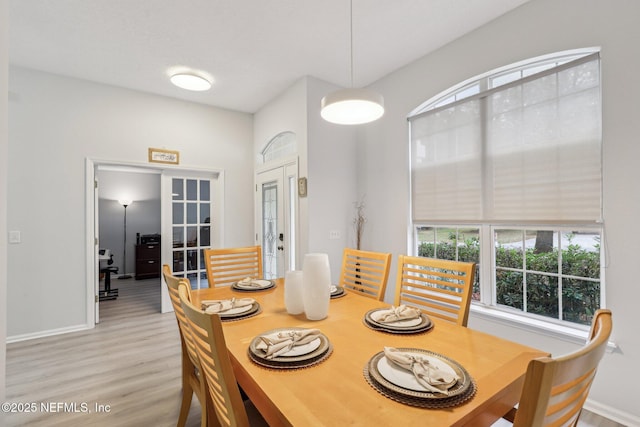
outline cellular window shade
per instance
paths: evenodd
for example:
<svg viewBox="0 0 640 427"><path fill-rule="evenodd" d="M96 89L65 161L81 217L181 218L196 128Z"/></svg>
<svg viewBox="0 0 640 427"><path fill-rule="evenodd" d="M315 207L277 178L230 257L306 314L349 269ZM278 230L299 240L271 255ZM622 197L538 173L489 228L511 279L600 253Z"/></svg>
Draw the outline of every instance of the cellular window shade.
<svg viewBox="0 0 640 427"><path fill-rule="evenodd" d="M434 220L595 222L601 219L601 184L602 180L600 76L599 58L597 54L573 61L498 88L488 90L476 96L410 118L411 140L412 213L414 222Z"/></svg>
<svg viewBox="0 0 640 427"><path fill-rule="evenodd" d="M481 216L481 135L482 131L480 100L477 99L443 109L411 122L412 150L412 206L414 220L474 220Z"/></svg>

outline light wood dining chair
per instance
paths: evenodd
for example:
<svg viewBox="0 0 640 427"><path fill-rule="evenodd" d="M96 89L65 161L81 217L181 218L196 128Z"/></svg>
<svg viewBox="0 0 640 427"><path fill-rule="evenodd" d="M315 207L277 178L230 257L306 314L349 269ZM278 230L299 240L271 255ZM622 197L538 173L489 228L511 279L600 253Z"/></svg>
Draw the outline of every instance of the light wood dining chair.
<svg viewBox="0 0 640 427"><path fill-rule="evenodd" d="M572 426L577 426L579 417L596 373L598 365L604 354L612 329L612 314L610 310L602 309L596 311L592 321L588 342L579 350L556 358L548 357L538 358L529 362L520 401L517 409L513 409L503 417L512 422L514 427Z"/></svg>
<svg viewBox="0 0 640 427"><path fill-rule="evenodd" d="M263 274L262 251L261 246L251 246L249 247L242 247L218 249L204 249L204 256L209 287L228 285L249 277L259 279L263 279Z"/></svg>
<svg viewBox="0 0 640 427"><path fill-rule="evenodd" d="M201 375L200 362L197 353L194 341L181 305L179 297L179 285L183 284L188 297L190 298L190 282L186 279L173 276L169 266L165 264L163 267L163 276L168 288L171 302L173 306L180 334L180 338L182 351L182 388L183 394L177 426L180 427L185 426L191 404L193 393L197 396L199 402L202 409L201 414L201 427L211 424L207 418L207 407L210 403L206 387L204 376Z"/></svg>
<svg viewBox="0 0 640 427"><path fill-rule="evenodd" d="M222 426L256 427L261 426L267 426L267 424L249 400L243 401L232 367L224 336L220 317L216 314L205 313L191 304L186 284L181 283L179 291L180 301L193 336L201 366L202 372L205 377L210 399L214 408L217 419Z"/></svg>
<svg viewBox="0 0 640 427"><path fill-rule="evenodd" d="M391 259L391 253L384 253L345 248L343 252L343 257L339 285L350 291L381 301L383 300L387 284Z"/></svg>
<svg viewBox="0 0 640 427"><path fill-rule="evenodd" d="M467 326L472 289L475 273L475 263L462 262L422 257L417 257L401 255L398 261L398 269L394 302L396 306L403 304L419 308L427 315L453 322L462 326Z"/></svg>

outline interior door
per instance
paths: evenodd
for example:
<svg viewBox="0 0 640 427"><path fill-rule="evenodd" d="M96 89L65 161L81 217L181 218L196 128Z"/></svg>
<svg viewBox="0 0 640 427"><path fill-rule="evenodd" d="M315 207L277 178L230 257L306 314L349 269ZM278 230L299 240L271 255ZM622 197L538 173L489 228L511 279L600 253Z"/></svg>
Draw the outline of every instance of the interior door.
<svg viewBox="0 0 640 427"><path fill-rule="evenodd" d="M188 278L193 289L206 288L208 284L203 253L204 249L214 246L219 246L220 228L218 209L221 203L214 203L217 184L217 174L206 173L170 172L163 172L161 188L162 194L162 225L163 229L162 246L162 264L168 264L175 276ZM162 306L162 312L173 310L165 287L163 285Z"/></svg>
<svg viewBox="0 0 640 427"><path fill-rule="evenodd" d="M256 177L257 205L256 219L257 241L262 246L263 260L263 270L265 278L272 279L284 276L285 271L296 269L297 245L297 164L293 163L258 173Z"/></svg>

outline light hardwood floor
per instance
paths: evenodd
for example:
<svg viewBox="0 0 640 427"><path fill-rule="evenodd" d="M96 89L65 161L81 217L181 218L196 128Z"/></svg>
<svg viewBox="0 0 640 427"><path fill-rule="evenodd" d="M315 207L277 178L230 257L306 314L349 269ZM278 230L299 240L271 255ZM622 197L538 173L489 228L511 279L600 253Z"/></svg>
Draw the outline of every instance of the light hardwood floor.
<svg viewBox="0 0 640 427"><path fill-rule="evenodd" d="M113 280L113 287L119 289L119 299L100 303L101 321L95 329L7 345L7 401L19 403L37 402L38 406L36 413L7 414L6 426L175 426L178 416L181 394L179 335L174 313L160 314L160 279L139 281L131 280ZM86 403L91 413L83 413L80 405L77 412L43 412L39 406L41 402L47 403L78 404ZM200 406L194 397L187 426L198 426L200 421ZM96 405L111 405L108 413L96 413Z"/></svg>
<svg viewBox="0 0 640 427"><path fill-rule="evenodd" d="M119 289L119 299L100 303L101 323L91 330L15 343L7 345L7 401L17 404L35 403L37 411L30 413L8 413L5 420L7 426L132 426L175 426L178 416L181 394L179 334L173 313L160 314L160 279L138 281L130 280L113 280L113 287ZM621 427L621 425L586 412L579 423L579 427ZM187 426L200 426L200 408L194 396ZM109 405L109 412L96 412L96 405ZM44 411L40 404L49 405L49 411Z"/></svg>

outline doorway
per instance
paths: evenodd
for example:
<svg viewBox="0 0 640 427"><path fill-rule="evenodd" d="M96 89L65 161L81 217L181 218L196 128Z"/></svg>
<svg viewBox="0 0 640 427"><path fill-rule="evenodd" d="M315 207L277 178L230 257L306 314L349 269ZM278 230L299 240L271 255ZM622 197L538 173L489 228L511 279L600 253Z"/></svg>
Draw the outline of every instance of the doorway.
<svg viewBox="0 0 640 427"><path fill-rule="evenodd" d="M298 262L298 255L299 249L297 228L298 220L298 170L297 161L260 172L256 173L256 220L257 240L262 247L263 259L263 273L265 278L272 279L283 277L286 271L296 269Z"/></svg>
<svg viewBox="0 0 640 427"><path fill-rule="evenodd" d="M99 253L98 268L99 276L96 284L98 299L96 305L95 322L100 323L100 308L105 308L122 305L124 300L129 300L128 295L131 291L147 288L147 292L140 293L135 300L137 305L141 309L160 311L160 270L161 202L160 183L161 169L108 164L98 164L94 167L96 211L95 220Z"/></svg>
<svg viewBox="0 0 640 427"><path fill-rule="evenodd" d="M86 221L87 237L86 244L87 274L87 324L99 323L100 266L99 253L102 246L99 238L100 212L100 186L98 182L98 169L152 175L159 181L159 189L153 214L159 216L158 232L161 242L160 260L158 267L159 273L162 264L173 265L172 242L172 229L173 213L166 203L172 204L172 188L165 185L166 177L177 174L192 177L205 177L210 180L211 192L221 199L222 186L219 171L197 170L179 170L172 168L152 165L95 161L88 158L85 163L86 177ZM122 258L123 254L119 255L118 263L122 262L122 268L127 270L122 274L131 275L135 281L136 269L135 246L139 242L138 238L136 228L131 226L133 217L131 208L142 199L134 192L130 195L110 195L111 199L125 197L132 202L127 207L127 229L126 248L127 257L125 262ZM157 276L160 312L172 311L172 307L161 277ZM216 203L217 209L211 209L210 219L220 226L221 203ZM112 245L118 244L124 249L124 237L121 227ZM120 212L116 220L124 225L124 207L119 205ZM218 234L213 233L210 240L211 244L220 244ZM111 282L112 287L117 284L117 280ZM117 200L111 200L112 204L118 204Z"/></svg>

